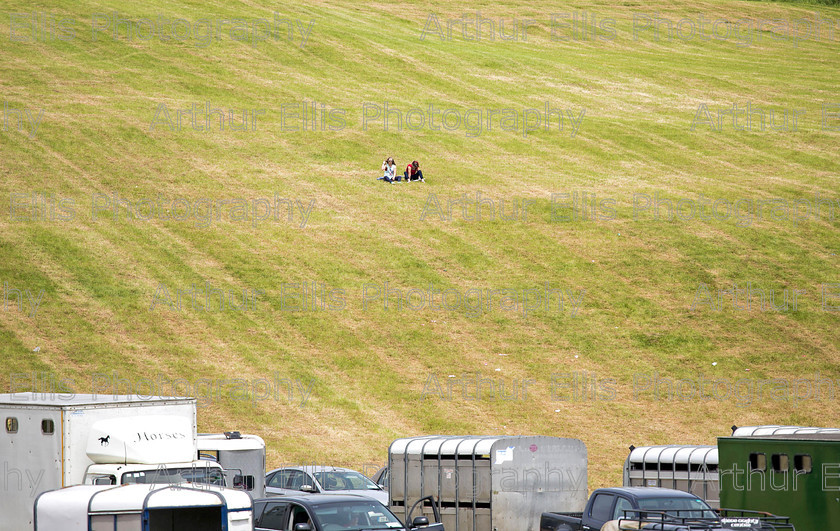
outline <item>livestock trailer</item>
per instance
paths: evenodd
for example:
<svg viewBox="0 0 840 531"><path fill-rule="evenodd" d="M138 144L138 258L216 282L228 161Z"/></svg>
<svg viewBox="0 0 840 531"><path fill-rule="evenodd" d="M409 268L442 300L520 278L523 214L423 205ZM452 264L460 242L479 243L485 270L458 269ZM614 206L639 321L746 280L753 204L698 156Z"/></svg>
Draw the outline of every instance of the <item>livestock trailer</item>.
<svg viewBox="0 0 840 531"><path fill-rule="evenodd" d="M691 493L701 498L714 508L720 508L718 469L718 451L716 446L702 445L665 445L659 446L630 447L630 453L625 461L623 475L623 485L629 487L661 487L679 490Z"/></svg>
<svg viewBox="0 0 840 531"><path fill-rule="evenodd" d="M788 515L798 531L825 531L837 528L840 523L840 430L790 427L783 427L760 437L747 430L732 436L718 438L720 485L720 502L725 507L769 512Z"/></svg>
<svg viewBox="0 0 840 531"><path fill-rule="evenodd" d="M581 440L543 436L425 436L395 440L390 446L388 460L390 479L389 502L392 511L404 521L408 521L413 505L427 496L433 496L446 531L539 531L541 513L547 511L583 511L587 497L587 448ZM426 515L432 520L434 512L429 502L422 502L410 516Z"/></svg>

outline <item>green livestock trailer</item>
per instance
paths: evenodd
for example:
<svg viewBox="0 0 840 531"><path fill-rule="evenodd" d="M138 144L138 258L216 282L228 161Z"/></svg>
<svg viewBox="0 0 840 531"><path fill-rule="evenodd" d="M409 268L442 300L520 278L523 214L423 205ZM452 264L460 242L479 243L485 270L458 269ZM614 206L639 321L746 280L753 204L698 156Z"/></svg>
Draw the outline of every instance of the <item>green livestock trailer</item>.
<svg viewBox="0 0 840 531"><path fill-rule="evenodd" d="M789 516L797 531L826 531L840 528L840 430L833 429L811 430L792 429L769 434L735 433L731 437L718 437L720 496L721 507L745 509Z"/></svg>

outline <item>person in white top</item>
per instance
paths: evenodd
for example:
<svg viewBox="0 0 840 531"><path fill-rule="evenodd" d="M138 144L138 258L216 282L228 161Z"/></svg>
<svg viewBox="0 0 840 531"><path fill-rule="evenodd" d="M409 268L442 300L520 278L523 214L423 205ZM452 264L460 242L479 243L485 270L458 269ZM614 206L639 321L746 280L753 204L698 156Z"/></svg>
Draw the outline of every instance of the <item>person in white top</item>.
<svg viewBox="0 0 840 531"><path fill-rule="evenodd" d="M383 161L382 165L382 169L384 173L382 179L392 185L395 181L396 165L394 160L392 157L388 157Z"/></svg>

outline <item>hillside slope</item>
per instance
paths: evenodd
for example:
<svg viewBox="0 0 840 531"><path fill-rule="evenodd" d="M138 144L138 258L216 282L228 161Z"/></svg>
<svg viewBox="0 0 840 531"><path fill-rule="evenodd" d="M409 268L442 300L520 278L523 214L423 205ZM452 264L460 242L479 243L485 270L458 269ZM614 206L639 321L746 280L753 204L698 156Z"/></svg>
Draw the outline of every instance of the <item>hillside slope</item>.
<svg viewBox="0 0 840 531"><path fill-rule="evenodd" d="M0 195L8 206L0 216L0 275L6 303L0 313L0 349L6 390L196 394L201 401L200 430L236 429L262 435L269 445L269 466L295 462L364 465L383 462L391 439L414 434L543 434L582 438L590 450L590 488L617 484L627 446L656 443L711 443L733 424L777 423L839 425L838 319L840 306L840 156L840 88L840 11L835 7L738 1L626 3L505 2L465 10L461 3L264 2L51 2L45 5L8 1L0 66L5 121L0 137ZM410 160L419 160L428 182L390 185L375 180L387 155L395 156L400 172ZM834 34L804 35L759 21L804 19L834 23ZM697 22L697 37L668 35L658 18ZM701 16L715 23L718 38L700 38ZM480 41L461 16L485 18ZM177 17L176 35L160 33Z"/></svg>

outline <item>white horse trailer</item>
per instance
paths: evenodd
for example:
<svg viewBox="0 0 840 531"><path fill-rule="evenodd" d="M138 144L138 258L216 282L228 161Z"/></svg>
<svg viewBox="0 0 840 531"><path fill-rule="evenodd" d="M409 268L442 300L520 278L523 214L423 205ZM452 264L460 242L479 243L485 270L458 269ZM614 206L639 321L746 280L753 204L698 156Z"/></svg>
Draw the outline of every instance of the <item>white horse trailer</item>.
<svg viewBox="0 0 840 531"><path fill-rule="evenodd" d="M0 453L5 481L0 481L0 531L32 530L33 524L33 503L37 495L45 491L82 484L105 485L184 483L236 486L262 497L265 469L265 443L258 437L230 432L226 435L197 435L196 399L185 397L151 397L138 395L13 393L0 395ZM227 472L221 467L228 462L234 470ZM199 459L199 453L212 455L212 459Z"/></svg>
<svg viewBox="0 0 840 531"><path fill-rule="evenodd" d="M17 531L33 529L32 510L35 497L45 491L84 483L88 472L96 468L98 477L121 475L120 465L147 463L146 469L156 470L161 463L185 463L188 467L196 458L196 399L105 395L13 393L0 395L0 418L4 424L0 432L0 454L3 458L7 481L0 486L0 531Z"/></svg>
<svg viewBox="0 0 840 531"><path fill-rule="evenodd" d="M45 492L38 496L34 505L34 531L251 531L253 526L253 501L249 494L238 490L215 487L198 488L167 485L142 485L100 486L82 485Z"/></svg>
<svg viewBox="0 0 840 531"><path fill-rule="evenodd" d="M667 445L659 446L631 447L631 451L624 464L623 485L630 487L664 487L689 492L703 499L714 508L719 508L720 501L718 467L718 451L716 446L700 445Z"/></svg>

